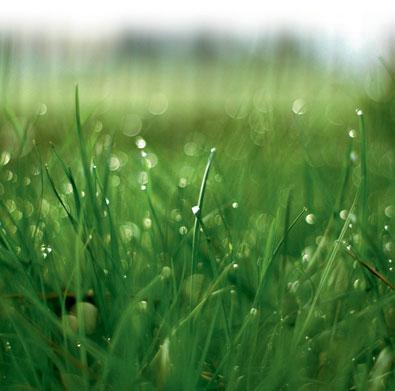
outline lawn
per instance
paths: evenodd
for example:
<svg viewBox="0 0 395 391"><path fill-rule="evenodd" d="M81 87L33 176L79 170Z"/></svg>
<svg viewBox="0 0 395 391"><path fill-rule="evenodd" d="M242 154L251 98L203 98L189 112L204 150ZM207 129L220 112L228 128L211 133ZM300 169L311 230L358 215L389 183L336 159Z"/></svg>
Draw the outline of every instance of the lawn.
<svg viewBox="0 0 395 391"><path fill-rule="evenodd" d="M278 68L275 62L260 73L261 62L240 63L222 68L208 64L188 66L178 74L173 68L153 81L146 76L158 70L137 68L133 77L122 84L126 70L95 84L86 74L77 87L65 76L56 87L50 81L21 82L12 76L3 95L0 115L0 387L8 390L394 390L395 288L393 226L395 217L394 83L388 66L384 72L389 80L384 87L373 78L368 84L362 75L338 70L337 74L299 63ZM138 69L145 69L145 73L138 78Z"/></svg>

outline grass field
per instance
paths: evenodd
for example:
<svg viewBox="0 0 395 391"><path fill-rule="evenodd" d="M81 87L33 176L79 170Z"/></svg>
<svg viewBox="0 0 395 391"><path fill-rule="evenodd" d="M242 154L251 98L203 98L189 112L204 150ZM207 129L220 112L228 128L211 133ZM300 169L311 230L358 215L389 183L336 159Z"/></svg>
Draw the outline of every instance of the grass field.
<svg viewBox="0 0 395 391"><path fill-rule="evenodd" d="M241 74L234 67L214 86L218 71L202 77L186 87L175 71L158 89L141 82L128 101L128 88L120 75L114 85L102 82L102 90L83 78L73 94L73 84L67 80L48 91L32 83L25 94L13 88L12 77L2 101L0 159L0 388L12 390L125 390L284 390L288 389L367 390L394 389L395 294L393 226L395 217L394 84L388 72L388 86L330 74L302 65L286 72L273 66L259 79L258 66Z"/></svg>

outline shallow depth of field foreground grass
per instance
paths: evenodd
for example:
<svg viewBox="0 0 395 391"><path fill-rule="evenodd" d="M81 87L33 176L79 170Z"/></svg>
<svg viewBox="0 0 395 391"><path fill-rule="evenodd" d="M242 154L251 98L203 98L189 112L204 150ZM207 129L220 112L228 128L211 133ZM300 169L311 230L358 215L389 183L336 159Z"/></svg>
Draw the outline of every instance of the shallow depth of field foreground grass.
<svg viewBox="0 0 395 391"><path fill-rule="evenodd" d="M201 110L183 111L181 116L161 114L160 98L153 116L129 117L126 131L113 111L94 113L86 108L77 88L75 96L75 118L53 115L44 105L36 115L5 108L1 115L2 137L0 179L0 274L0 389L195 390L394 389L395 301L393 267L393 220L395 216L393 127L392 100L379 104L358 96L351 111L340 102L310 102L309 106L301 99L280 105L269 101L227 106L227 115Z"/></svg>

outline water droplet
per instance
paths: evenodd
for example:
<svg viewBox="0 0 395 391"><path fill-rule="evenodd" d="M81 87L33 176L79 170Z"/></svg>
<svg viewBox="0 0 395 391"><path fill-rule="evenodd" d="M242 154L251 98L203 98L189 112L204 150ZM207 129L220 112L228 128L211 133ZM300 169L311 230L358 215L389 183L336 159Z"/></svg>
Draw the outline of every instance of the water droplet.
<svg viewBox="0 0 395 391"><path fill-rule="evenodd" d="M42 103L38 106L37 111L37 115L42 116L46 114L47 112L47 105L43 103Z"/></svg>
<svg viewBox="0 0 395 391"><path fill-rule="evenodd" d="M188 231L186 226L181 226L179 229L179 233L182 235L186 235Z"/></svg>
<svg viewBox="0 0 395 391"><path fill-rule="evenodd" d="M359 116L363 116L363 111L360 109L356 109L356 114Z"/></svg>
<svg viewBox="0 0 395 391"><path fill-rule="evenodd" d="M147 311L148 305L147 301L143 300L138 303L138 309L143 312Z"/></svg>
<svg viewBox="0 0 395 391"><path fill-rule="evenodd" d="M388 218L392 218L395 217L395 205L390 205L385 208L384 213Z"/></svg>
<svg viewBox="0 0 395 391"><path fill-rule="evenodd" d="M5 341L4 346L4 350L6 351L10 351L12 350L12 346L10 342L9 341Z"/></svg>
<svg viewBox="0 0 395 391"><path fill-rule="evenodd" d="M315 224L316 220L316 218L314 214L311 213L306 216L305 220L307 224L311 225Z"/></svg>
<svg viewBox="0 0 395 391"><path fill-rule="evenodd" d="M168 100L167 96L163 93L159 92L151 96L148 109L151 114L156 115L160 115L165 113L168 108Z"/></svg>
<svg viewBox="0 0 395 391"><path fill-rule="evenodd" d="M109 199L107 198L105 198L105 201L106 205L109 205L110 203Z"/></svg>
<svg viewBox="0 0 395 391"><path fill-rule="evenodd" d="M339 214L339 215L342 220L346 220L348 215L348 211L346 210L341 210Z"/></svg>
<svg viewBox="0 0 395 391"><path fill-rule="evenodd" d="M195 216L199 213L200 209L198 205L196 205L192 207L192 212Z"/></svg>
<svg viewBox="0 0 395 391"><path fill-rule="evenodd" d="M42 244L40 248L40 250L42 254L44 259L48 257L47 256L51 253L52 253L52 249L51 246L44 244Z"/></svg>
<svg viewBox="0 0 395 391"><path fill-rule="evenodd" d="M9 152L7 151L3 151L0 156L0 165L3 166L7 165L9 162L11 158L11 156Z"/></svg>
<svg viewBox="0 0 395 391"><path fill-rule="evenodd" d="M119 169L121 165L120 159L115 155L112 155L110 158L109 163L109 167L110 171L115 171Z"/></svg>
<svg viewBox="0 0 395 391"><path fill-rule="evenodd" d="M111 186L114 187L118 187L120 185L121 181L120 177L116 175L113 175L110 179Z"/></svg>
<svg viewBox="0 0 395 391"><path fill-rule="evenodd" d="M142 121L141 119L138 115L132 114L125 116L123 130L123 134L129 137L131 137L135 136L139 134L142 128Z"/></svg>
<svg viewBox="0 0 395 391"><path fill-rule="evenodd" d="M138 180L139 184L144 185L146 185L148 183L149 177L148 172L144 171L140 171L138 175Z"/></svg>
<svg viewBox="0 0 395 391"><path fill-rule="evenodd" d="M357 133L355 129L350 129L348 133L349 137L351 138L355 138L357 137Z"/></svg>
<svg viewBox="0 0 395 391"><path fill-rule="evenodd" d="M172 271L170 267L169 266L165 266L162 268L161 275L162 279L167 279L171 277L172 273Z"/></svg>
<svg viewBox="0 0 395 391"><path fill-rule="evenodd" d="M232 204L232 208L236 209L236 208L240 207L239 206L238 202L233 202Z"/></svg>
<svg viewBox="0 0 395 391"><path fill-rule="evenodd" d="M177 185L181 188L185 188L186 187L188 183L186 178L182 177L179 180L179 184Z"/></svg>
<svg viewBox="0 0 395 391"><path fill-rule="evenodd" d="M304 99L299 98L294 101L292 105L292 111L297 115L301 115L305 114L306 110L306 103Z"/></svg>
<svg viewBox="0 0 395 391"><path fill-rule="evenodd" d="M351 151L350 155L350 159L352 162L356 162L358 158L358 154L354 151Z"/></svg>
<svg viewBox="0 0 395 391"><path fill-rule="evenodd" d="M69 194L73 193L73 187L71 183L69 182L63 184L63 191L65 194Z"/></svg>
<svg viewBox="0 0 395 391"><path fill-rule="evenodd" d="M235 262L232 266L234 270L237 270L239 267L240 266L236 263Z"/></svg>
<svg viewBox="0 0 395 391"><path fill-rule="evenodd" d="M103 127L103 123L100 121L96 121L96 123L95 123L93 131L97 133L100 133L102 131Z"/></svg>
<svg viewBox="0 0 395 391"><path fill-rule="evenodd" d="M135 238L137 239L140 238L140 231L139 227L135 224L131 222L126 222L126 223L120 226L120 230L121 236L124 241L130 241Z"/></svg>
<svg viewBox="0 0 395 391"><path fill-rule="evenodd" d="M146 153L146 155L144 159L145 166L149 169L150 169L154 168L157 164L158 163L158 159L156 155L153 153Z"/></svg>
<svg viewBox="0 0 395 391"><path fill-rule="evenodd" d="M389 231L389 225L384 225L384 229L385 231Z"/></svg>
<svg viewBox="0 0 395 391"><path fill-rule="evenodd" d="M146 229L150 229L152 226L152 221L149 217L145 217L143 220L143 227Z"/></svg>
<svg viewBox="0 0 395 391"><path fill-rule="evenodd" d="M198 155L199 149L198 145L194 142L187 142L184 146L184 151L185 155L192 157Z"/></svg>
<svg viewBox="0 0 395 391"><path fill-rule="evenodd" d="M254 307L250 309L250 315L252 316L256 316L258 312L257 308L254 308Z"/></svg>
<svg viewBox="0 0 395 391"><path fill-rule="evenodd" d="M136 143L137 148L142 149L144 149L146 146L146 142L142 137L138 137L136 140L135 145Z"/></svg>
<svg viewBox="0 0 395 391"><path fill-rule="evenodd" d="M384 250L390 253L392 252L394 245L393 247L393 242L389 241L385 243L384 246Z"/></svg>

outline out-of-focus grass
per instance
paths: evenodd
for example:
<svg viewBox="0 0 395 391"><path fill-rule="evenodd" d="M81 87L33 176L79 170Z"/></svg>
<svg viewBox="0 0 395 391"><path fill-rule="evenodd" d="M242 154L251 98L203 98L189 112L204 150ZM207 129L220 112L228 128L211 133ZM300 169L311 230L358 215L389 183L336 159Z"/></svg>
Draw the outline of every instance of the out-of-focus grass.
<svg viewBox="0 0 395 391"><path fill-rule="evenodd" d="M19 95L8 85L9 96L1 114L0 245L1 288L0 301L0 380L2 387L44 389L301 389L391 389L395 384L393 373L395 323L392 226L395 215L393 103L391 87L380 100L373 100L363 85L323 72L309 72L307 66L280 69L269 67L265 76L241 63L230 72L203 77L193 86L182 86L183 74L163 77L169 85L160 85L159 79L126 91L131 85L118 75L110 89L113 97L107 99L86 79L81 80L79 104L68 83L52 87L40 98L36 88ZM217 150L210 160L208 177L202 176L213 146ZM193 215L192 207L198 205L202 208Z"/></svg>

